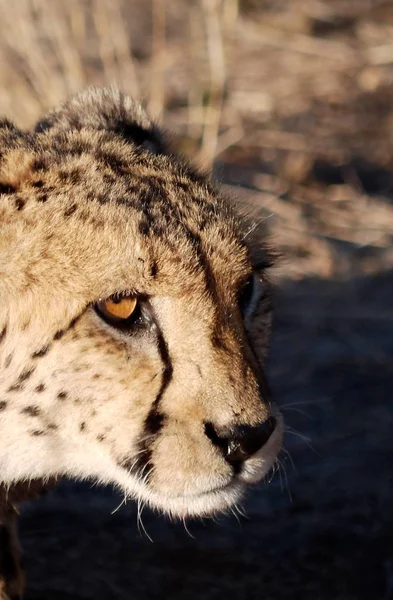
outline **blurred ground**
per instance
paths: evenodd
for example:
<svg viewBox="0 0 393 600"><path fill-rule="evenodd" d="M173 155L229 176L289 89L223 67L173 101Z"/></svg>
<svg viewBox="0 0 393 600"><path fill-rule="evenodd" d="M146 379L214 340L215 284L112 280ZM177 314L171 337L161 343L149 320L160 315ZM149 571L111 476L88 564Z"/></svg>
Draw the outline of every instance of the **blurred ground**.
<svg viewBox="0 0 393 600"><path fill-rule="evenodd" d="M23 509L21 529L29 581L27 599L218 598L250 599L393 600L393 414L391 394L393 387L393 175L393 2L376 0L238 0L187 2L179 0L79 1L19 0L18 5L0 0L0 111L27 127L50 107L87 84L118 82L125 91L144 98L151 112L176 134L176 145L208 167L214 158L214 173L230 194L251 208L283 255L275 276L277 284L276 316L269 370L274 395L282 407L288 426L282 472L255 493L245 506L249 519L189 523L190 538L183 529L145 511L142 521L153 543L137 528L136 506L124 506L111 515L120 502L113 492L69 483Z"/></svg>

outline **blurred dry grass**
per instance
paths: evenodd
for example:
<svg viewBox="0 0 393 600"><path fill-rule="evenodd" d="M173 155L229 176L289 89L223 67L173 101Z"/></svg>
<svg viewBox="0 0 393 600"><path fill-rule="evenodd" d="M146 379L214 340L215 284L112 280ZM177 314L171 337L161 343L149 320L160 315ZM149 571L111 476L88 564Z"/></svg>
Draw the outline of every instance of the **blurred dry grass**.
<svg viewBox="0 0 393 600"><path fill-rule="evenodd" d="M312 274L324 277L382 270L392 265L393 208L389 199L393 190L392 166L393 86L393 7L391 1L373 0L304 0L272 2L265 0L201 0L192 2L151 0L19 0L17 4L0 0L0 113L8 115L24 126L30 126L42 113L87 85L115 83L132 95L143 99L152 115L178 134L178 147L208 168L214 161L219 177L229 185L231 193L262 208L261 217L269 217L266 225L289 260L282 263L281 275L297 278Z"/></svg>

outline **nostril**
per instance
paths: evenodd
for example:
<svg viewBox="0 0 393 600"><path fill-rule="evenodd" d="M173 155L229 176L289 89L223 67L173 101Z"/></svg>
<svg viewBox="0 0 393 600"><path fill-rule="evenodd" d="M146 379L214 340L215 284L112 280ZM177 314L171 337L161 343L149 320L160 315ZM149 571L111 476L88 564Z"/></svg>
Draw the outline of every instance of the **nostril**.
<svg viewBox="0 0 393 600"><path fill-rule="evenodd" d="M264 446L271 436L275 429L277 420L273 417L269 417L265 422L257 426L238 425L223 433L219 434L211 423L205 423L205 432L214 445L220 448L224 455L227 461L234 465L238 465L254 454Z"/></svg>
<svg viewBox="0 0 393 600"><path fill-rule="evenodd" d="M238 426L233 429L232 434L228 441L228 453L226 458L230 462L236 462L243 461L250 457L261 449L267 442L273 433L276 426L276 419L273 417L269 417L265 422L257 426Z"/></svg>
<svg viewBox="0 0 393 600"><path fill-rule="evenodd" d="M215 446L219 447L222 451L225 457L228 452L228 438L224 435L219 435L214 427L211 423L205 423L205 433Z"/></svg>

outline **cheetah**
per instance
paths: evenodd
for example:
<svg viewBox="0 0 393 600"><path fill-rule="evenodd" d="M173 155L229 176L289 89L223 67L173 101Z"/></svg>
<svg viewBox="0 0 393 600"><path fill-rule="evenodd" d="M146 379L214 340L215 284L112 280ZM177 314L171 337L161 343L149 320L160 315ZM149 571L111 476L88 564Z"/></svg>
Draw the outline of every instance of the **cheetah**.
<svg viewBox="0 0 393 600"><path fill-rule="evenodd" d="M16 504L63 476L112 484L129 497L143 499L151 506L175 517L203 516L226 510L243 496L245 489L265 476L275 461L282 442L283 421L270 396L264 373L264 362L271 317L271 298L268 274L272 255L231 203L207 177L174 153L166 137L148 117L139 104L115 89L89 88L45 116L32 131L21 131L6 118L0 121L0 599L21 598L24 585L15 528Z"/></svg>

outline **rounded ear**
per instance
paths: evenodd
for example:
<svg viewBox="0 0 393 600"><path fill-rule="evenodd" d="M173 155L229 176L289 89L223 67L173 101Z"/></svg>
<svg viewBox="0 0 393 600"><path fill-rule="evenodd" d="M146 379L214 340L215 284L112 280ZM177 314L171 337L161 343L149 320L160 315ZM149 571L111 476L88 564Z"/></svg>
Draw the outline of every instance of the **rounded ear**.
<svg viewBox="0 0 393 600"><path fill-rule="evenodd" d="M115 87L107 88L91 87L72 98L58 108L51 111L37 123L35 129L36 133L44 132L48 130L79 130L83 128L112 131L128 142L141 146L155 154L167 154L167 144L164 136L161 132L151 121L140 104L124 94Z"/></svg>

